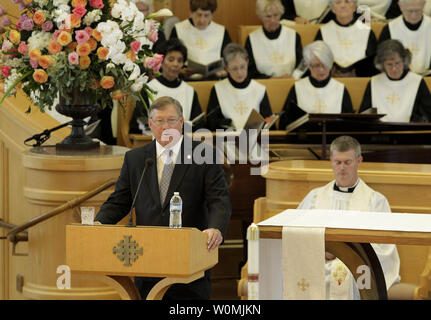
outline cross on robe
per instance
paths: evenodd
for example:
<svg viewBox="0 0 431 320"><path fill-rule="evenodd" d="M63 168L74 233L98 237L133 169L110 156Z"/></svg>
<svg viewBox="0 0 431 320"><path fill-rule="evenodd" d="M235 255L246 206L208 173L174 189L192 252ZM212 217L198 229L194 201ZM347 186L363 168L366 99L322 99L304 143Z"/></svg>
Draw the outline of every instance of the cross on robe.
<svg viewBox="0 0 431 320"><path fill-rule="evenodd" d="M323 112L327 107L327 106L319 97L317 101L313 106L314 111L316 109L318 110L317 113L323 113Z"/></svg>
<svg viewBox="0 0 431 320"><path fill-rule="evenodd" d="M397 104L400 100L400 99L399 95L395 92L392 93L392 94L386 97L387 102L393 106Z"/></svg>
<svg viewBox="0 0 431 320"><path fill-rule="evenodd" d="M206 49L208 48L208 44L206 40L202 38L200 38L196 41L195 46L197 46L202 50Z"/></svg>
<svg viewBox="0 0 431 320"><path fill-rule="evenodd" d="M271 60L274 64L279 65L277 64L282 64L283 60L283 56L278 53L277 51L273 51L272 55L270 57Z"/></svg>
<svg viewBox="0 0 431 320"><path fill-rule="evenodd" d="M299 280L297 284L299 286L302 291L306 291L307 289L310 285L308 282L307 283L305 278L302 278L300 282Z"/></svg>
<svg viewBox="0 0 431 320"><path fill-rule="evenodd" d="M340 40L340 45L344 47L346 49L350 48L351 46L352 48L353 43L350 39L346 38L344 38L341 42Z"/></svg>
<svg viewBox="0 0 431 320"><path fill-rule="evenodd" d="M249 110L249 108L245 103L244 101L240 100L239 104L234 106L234 110L242 116L243 115Z"/></svg>

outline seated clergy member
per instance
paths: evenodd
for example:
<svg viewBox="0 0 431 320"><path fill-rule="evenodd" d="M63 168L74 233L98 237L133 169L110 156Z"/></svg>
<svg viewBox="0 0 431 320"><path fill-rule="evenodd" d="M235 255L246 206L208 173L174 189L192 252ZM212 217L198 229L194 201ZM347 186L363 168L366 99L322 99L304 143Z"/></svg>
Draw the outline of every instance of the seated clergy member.
<svg viewBox="0 0 431 320"><path fill-rule="evenodd" d="M188 59L203 65L207 65L221 59L224 47L232 41L225 27L212 21L213 15L217 8L217 0L190 0L190 18L176 24L171 34L170 39L175 38L180 38L188 49ZM187 68L184 74L187 79L194 71ZM221 76L225 75L224 70L216 75Z"/></svg>
<svg viewBox="0 0 431 320"><path fill-rule="evenodd" d="M405 47L409 49L412 54L412 61L410 67L411 71L421 74L430 69L431 59L431 42L428 40L431 39L431 18L423 14L425 0L400 0L399 5L402 15L388 23L382 30L379 40L380 43L388 39L395 39L400 41Z"/></svg>
<svg viewBox="0 0 431 320"><path fill-rule="evenodd" d="M243 129L252 109L256 109L268 122L272 120L272 112L265 86L248 77L248 55L246 50L238 44L232 43L226 47L223 54L227 72L229 77L220 81L215 84L211 91L207 112L208 115L207 120L208 128L213 131L231 126L238 130Z"/></svg>
<svg viewBox="0 0 431 320"><path fill-rule="evenodd" d="M228 188L222 167L211 159L201 164L197 164L191 155L195 156L194 150L200 143L192 142L181 134L184 119L182 115L182 107L178 101L170 97L161 97L152 104L149 111L149 125L155 138L152 142L143 147L131 150L126 153L123 166L114 191L102 206L95 220L105 224L116 224L130 212L133 199L138 190L139 182L145 166L147 166L135 203L136 224L146 226L169 226L169 202L174 193L178 191L183 201L182 220L182 227L195 227L208 235L208 249L212 250L220 245L225 235L231 212L231 208ZM175 284L169 288L165 295L166 299L210 299L210 285L209 272L206 272L204 277L186 285L182 284ZM146 297L159 278L149 278L135 277L135 285L139 290L142 298Z"/></svg>
<svg viewBox="0 0 431 320"><path fill-rule="evenodd" d="M153 98L158 98L164 96L169 96L179 101L183 108L183 116L186 121L192 120L201 114L202 110L198 98L196 91L184 81L180 79L180 73L187 58L187 49L179 39L171 39L163 43L160 48L160 52L164 57L161 68L161 75L148 83L149 87L157 92ZM138 100L130 124L130 133L142 133L138 123L138 119L147 119L146 109L140 100ZM151 104L144 89L141 93L148 107ZM203 126L201 121L192 128L196 129Z"/></svg>
<svg viewBox="0 0 431 320"><path fill-rule="evenodd" d="M296 120L307 113L354 113L350 96L344 84L332 78L330 74L333 64L333 57L332 52L328 45L322 41L316 41L304 47L304 60L310 72L310 76L297 81L291 89L288 95L283 110L286 112L281 116L279 126L280 130L284 130L288 124Z"/></svg>
<svg viewBox="0 0 431 320"><path fill-rule="evenodd" d="M359 19L360 15L356 13L358 0L330 0L331 9L335 15L335 19L322 26L316 36L315 40L322 40L327 43L333 52L335 65L333 73L333 77L369 77L376 73L373 65L373 61L377 46L377 41L374 33L369 26L365 24Z"/></svg>
<svg viewBox="0 0 431 320"><path fill-rule="evenodd" d="M386 198L380 193L375 191L365 184L358 176L358 169L362 161L361 148L357 140L349 136L340 136L332 142L330 149L330 158L335 178L335 180L322 187L314 189L307 195L299 205L298 209L309 209L346 210L370 212L391 212L389 204ZM359 299L359 293L353 276L344 264L338 259L330 253L326 253L326 271L327 299ZM370 244L376 253L382 267L385 279L387 289L400 280L399 271L400 265L400 261L396 246L392 244Z"/></svg>
<svg viewBox="0 0 431 320"><path fill-rule="evenodd" d="M374 106L379 114L387 114L380 120L394 122L431 122L431 97L427 86L423 78L415 73L409 71L409 66L411 59L411 54L409 50L404 48L401 42L397 40L387 40L379 45L376 58L376 67L382 71L379 75L373 76L367 86L360 109L360 113Z"/></svg>
<svg viewBox="0 0 431 320"><path fill-rule="evenodd" d="M302 59L302 46L299 34L294 30L280 24L280 18L284 11L284 8L279 0L256 0L256 13L262 22L262 26L253 32L247 37L245 47L248 53L250 61L249 64L249 76L252 78L290 78L293 71Z"/></svg>

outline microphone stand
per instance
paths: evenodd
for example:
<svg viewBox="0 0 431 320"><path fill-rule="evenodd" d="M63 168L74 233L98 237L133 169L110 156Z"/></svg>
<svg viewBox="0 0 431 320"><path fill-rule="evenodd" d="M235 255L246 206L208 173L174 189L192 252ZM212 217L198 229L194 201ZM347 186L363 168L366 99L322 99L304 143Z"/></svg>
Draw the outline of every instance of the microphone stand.
<svg viewBox="0 0 431 320"><path fill-rule="evenodd" d="M73 121L68 122L58 126L51 129L47 129L42 132L43 133L33 135L33 136L25 140L24 143L26 146L30 146L37 147L42 145L45 141L49 139L52 132L53 132L69 125L73 123L72 122ZM30 140L34 140L37 142L35 143L36 144L30 145L26 142L32 141Z"/></svg>
<svg viewBox="0 0 431 320"><path fill-rule="evenodd" d="M148 167L153 163L153 159L151 158L147 158L145 161L145 165L139 181L137 189L133 200L132 203L130 211L129 223L128 227L136 227L136 224L133 224L133 209L135 205L136 200L141 186L143 178Z"/></svg>

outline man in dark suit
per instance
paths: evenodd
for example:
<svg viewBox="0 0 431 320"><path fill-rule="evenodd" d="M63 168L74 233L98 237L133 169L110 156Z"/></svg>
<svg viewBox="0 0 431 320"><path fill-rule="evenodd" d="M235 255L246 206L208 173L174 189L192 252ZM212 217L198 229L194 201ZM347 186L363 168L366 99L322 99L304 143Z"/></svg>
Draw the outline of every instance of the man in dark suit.
<svg viewBox="0 0 431 320"><path fill-rule="evenodd" d="M174 192L178 192L183 199L182 222L183 227L195 227L208 235L208 250L213 250L222 243L231 214L231 207L228 188L221 165L215 163L211 157L204 164L197 164L194 159L203 155L196 152L196 147L201 143L194 142L182 135L183 121L182 108L178 101L169 97L161 97L152 104L149 111L149 125L155 138L149 145L126 152L124 162L114 191L102 206L95 220L105 224L114 224L118 222L129 213L133 199L137 191L140 179L145 166L147 167L135 204L136 216L136 224L148 226L169 226L169 204ZM182 284L177 284L170 287L164 297L168 299L210 299L210 289L209 270L204 277L186 285ZM134 282L144 299L151 289L160 278L147 278L137 277ZM166 184L166 175L170 176ZM203 150L210 150L207 148L199 148ZM169 165L174 166L169 169Z"/></svg>

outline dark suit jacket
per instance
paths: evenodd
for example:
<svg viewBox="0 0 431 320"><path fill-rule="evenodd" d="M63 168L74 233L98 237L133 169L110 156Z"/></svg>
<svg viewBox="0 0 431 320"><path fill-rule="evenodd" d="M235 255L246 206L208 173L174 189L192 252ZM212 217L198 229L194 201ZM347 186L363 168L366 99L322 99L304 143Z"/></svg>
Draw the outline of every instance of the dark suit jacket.
<svg viewBox="0 0 431 320"><path fill-rule="evenodd" d="M224 238L231 213L231 207L228 188L221 165L217 164L196 164L191 149L195 150L197 146L202 144L184 138L181 149L177 159L164 205L160 203L160 198L157 174L156 147L155 141L143 147L131 150L126 153L120 176L117 181L115 190L102 206L95 220L105 224L114 224L118 222L129 213L133 198L137 190L140 178L145 165L146 159L150 158L154 160L146 171L135 204L137 225L154 226L169 226L169 203L174 192L179 192L183 201L182 222L183 227L195 227L201 230L212 228L220 229ZM189 165L184 161L191 154L193 162Z"/></svg>

